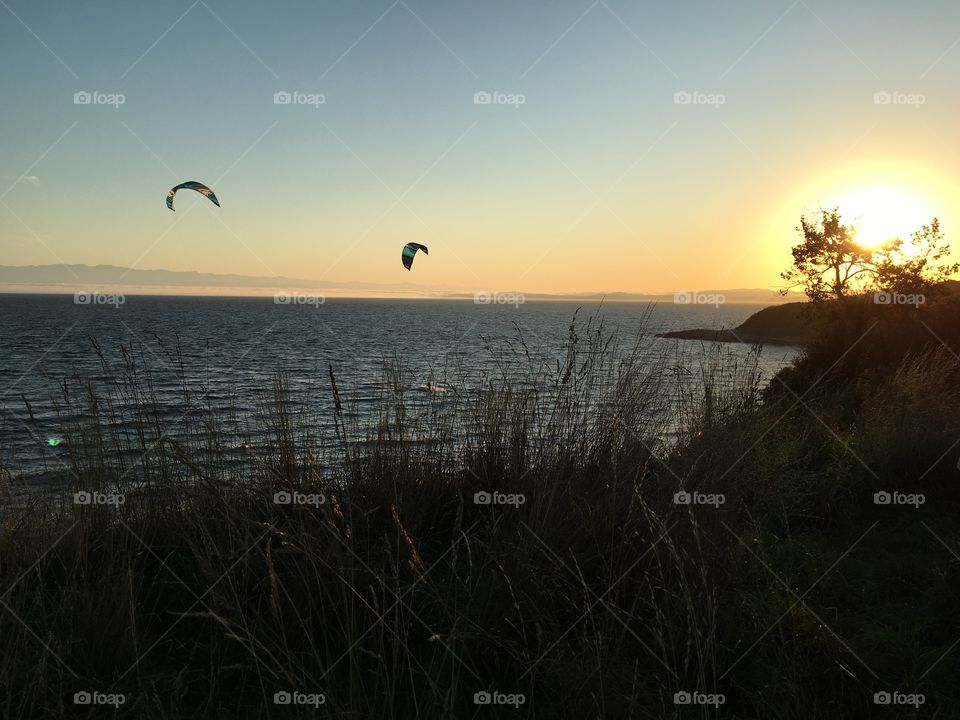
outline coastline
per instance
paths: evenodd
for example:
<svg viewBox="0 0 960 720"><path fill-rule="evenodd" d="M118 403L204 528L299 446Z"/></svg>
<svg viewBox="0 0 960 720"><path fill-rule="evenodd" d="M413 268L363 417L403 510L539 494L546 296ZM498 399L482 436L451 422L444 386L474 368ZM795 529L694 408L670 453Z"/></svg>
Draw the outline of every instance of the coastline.
<svg viewBox="0 0 960 720"><path fill-rule="evenodd" d="M791 346L803 346L812 336L815 327L804 310L809 307L808 303L795 302L767 307L753 314L737 327L730 329L693 329L673 331L658 334L657 337L698 341Z"/></svg>

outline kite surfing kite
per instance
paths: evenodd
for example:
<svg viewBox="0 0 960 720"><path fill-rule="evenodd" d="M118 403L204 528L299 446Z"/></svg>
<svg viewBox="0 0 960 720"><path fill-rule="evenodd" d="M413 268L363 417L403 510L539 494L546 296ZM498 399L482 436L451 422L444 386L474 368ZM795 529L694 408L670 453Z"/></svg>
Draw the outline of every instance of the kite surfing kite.
<svg viewBox="0 0 960 720"><path fill-rule="evenodd" d="M422 250L424 254L429 254L427 246L417 243L407 243L402 250L402 262L405 268L410 272L416 251L418 250Z"/></svg>
<svg viewBox="0 0 960 720"><path fill-rule="evenodd" d="M174 198L178 190L183 189L189 189L194 190L202 194L212 201L216 206L221 206L214 192L208 186L196 181L187 181L172 188L167 194L166 203L167 207L174 212Z"/></svg>

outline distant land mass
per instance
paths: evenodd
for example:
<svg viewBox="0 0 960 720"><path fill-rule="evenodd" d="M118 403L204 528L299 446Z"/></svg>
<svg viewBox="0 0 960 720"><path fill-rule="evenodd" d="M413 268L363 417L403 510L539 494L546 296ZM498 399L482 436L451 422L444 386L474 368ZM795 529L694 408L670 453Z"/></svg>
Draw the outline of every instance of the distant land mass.
<svg viewBox="0 0 960 720"><path fill-rule="evenodd" d="M660 334L660 337L711 342L731 342L736 343L801 346L811 341L823 330L823 315L809 315L810 302L784 302L775 307L766 307L753 314L737 327L726 329L703 328L673 331ZM960 297L960 281L948 280L938 284L938 291L955 298ZM875 303L873 293L851 298L850 302Z"/></svg>
<svg viewBox="0 0 960 720"><path fill-rule="evenodd" d="M45 285L57 285L70 286L89 284L104 286L135 286L181 288L276 288L317 286L317 281L282 276L264 277L230 274L205 273L193 271L174 271L162 269L149 270L111 265L56 264L51 265L17 266L0 266L0 286Z"/></svg>
<svg viewBox="0 0 960 720"><path fill-rule="evenodd" d="M504 288L486 288L469 291L450 285L420 285L410 282L390 284L357 282L339 282L277 276L256 276L156 269L129 268L112 265L54 264L50 265L15 266L0 265L0 293L70 293L80 291L116 291L128 294L231 295L268 295L278 290L306 292L345 297L472 298L478 293L509 292ZM522 294L527 300L579 300L687 302L722 302L779 304L797 300L801 296L794 292L782 297L776 290L764 288L701 290L671 293L602 292L554 293L523 293L517 290L508 291Z"/></svg>
<svg viewBox="0 0 960 720"><path fill-rule="evenodd" d="M752 344L787 345L802 345L813 337L817 331L817 324L803 312L809 303L792 302L773 307L767 307L753 314L740 325L731 329L697 329L674 331L661 334L660 337L711 342L730 342Z"/></svg>

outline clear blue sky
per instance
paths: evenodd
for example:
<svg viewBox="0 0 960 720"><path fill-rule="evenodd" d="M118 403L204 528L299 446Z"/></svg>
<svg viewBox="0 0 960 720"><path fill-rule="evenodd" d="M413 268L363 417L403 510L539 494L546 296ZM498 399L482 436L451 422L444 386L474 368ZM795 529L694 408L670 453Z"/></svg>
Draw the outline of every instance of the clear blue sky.
<svg viewBox="0 0 960 720"><path fill-rule="evenodd" d="M276 3L212 0L74 2L0 1L0 134L0 264L96 263L349 281L555 292L589 290L663 291L693 288L774 286L786 261L800 211L850 196L869 197L874 186L941 216L949 239L955 240L960 106L960 3L781 1L637 3L622 0L527 2L300 0ZM184 179L212 184L224 206L218 210L196 194L182 193L174 215L162 204L166 189ZM412 240L430 245L432 254L407 275L398 261L401 244ZM74 105L75 92L123 93L123 105ZM277 91L324 94L322 106L274 104ZM522 93L523 105L474 104L475 92ZM722 95L723 105L685 104L675 102L676 92ZM890 104L875 103L876 92L897 93Z"/></svg>

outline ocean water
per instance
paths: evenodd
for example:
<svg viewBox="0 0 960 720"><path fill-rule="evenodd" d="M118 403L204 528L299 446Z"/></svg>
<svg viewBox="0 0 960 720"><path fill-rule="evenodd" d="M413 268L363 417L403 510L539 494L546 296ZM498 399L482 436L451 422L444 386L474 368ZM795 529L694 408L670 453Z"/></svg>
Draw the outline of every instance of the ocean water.
<svg viewBox="0 0 960 720"><path fill-rule="evenodd" d="M396 362L402 384L425 395L469 392L493 378L528 376L534 366L561 363L572 320L581 337L590 318L618 336L621 348L632 347L641 335L642 354L654 360L667 354L671 367L697 372L708 351L701 342L655 338L654 334L677 329L734 327L763 306L748 304L702 305L537 301L514 305L478 305L469 300L328 299L322 304L276 304L272 298L215 298L126 296L120 305L76 304L72 295L0 295L0 465L19 476L53 471L63 450L45 442L62 434L61 419L81 404L77 395L86 380L104 397L113 391L121 398L125 370L133 362L141 378L150 377L152 409L173 426L186 413L215 413L227 407L237 435L257 440L252 422L277 371L287 373L292 408L317 418L316 434L323 440L332 442L330 367L354 420L373 410L384 391L384 363ZM796 348L763 347L759 363L766 379L796 356ZM751 353L747 345L727 344L722 349L725 361L734 363Z"/></svg>

